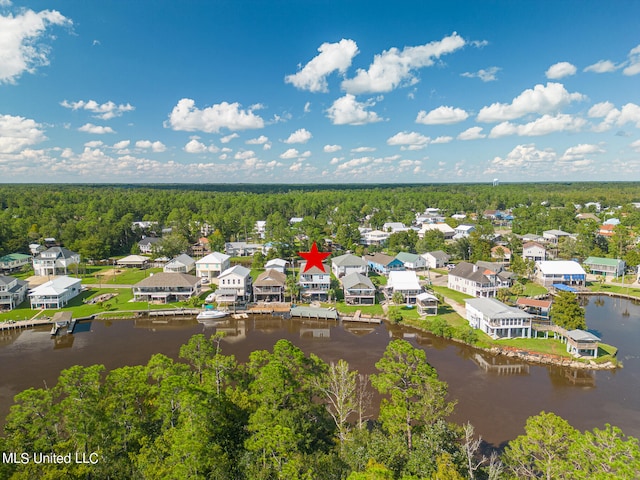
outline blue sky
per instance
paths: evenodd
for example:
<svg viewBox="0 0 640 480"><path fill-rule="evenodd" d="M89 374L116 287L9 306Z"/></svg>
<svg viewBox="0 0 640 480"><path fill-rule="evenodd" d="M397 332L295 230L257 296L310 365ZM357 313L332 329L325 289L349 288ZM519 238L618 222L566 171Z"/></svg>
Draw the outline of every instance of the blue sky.
<svg viewBox="0 0 640 480"><path fill-rule="evenodd" d="M563 1L559 2L471 1L242 1L22 1L0 0L0 182L93 183L363 183L537 181L639 180L640 155L640 1Z"/></svg>

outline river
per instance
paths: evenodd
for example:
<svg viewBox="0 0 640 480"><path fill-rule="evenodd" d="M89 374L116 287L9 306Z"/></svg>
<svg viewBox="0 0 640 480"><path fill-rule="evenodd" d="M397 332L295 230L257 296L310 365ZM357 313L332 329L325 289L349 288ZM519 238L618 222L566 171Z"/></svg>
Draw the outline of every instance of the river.
<svg viewBox="0 0 640 480"><path fill-rule="evenodd" d="M470 421L487 442L497 447L523 433L526 419L543 411L558 413L580 430L604 427L605 422L621 427L626 434L640 437L640 307L627 300L611 299L607 297L590 297L587 307L587 324L604 342L617 346L625 368L614 371L571 371L561 368L532 365L493 357L464 346L405 328L382 325L343 326L322 321L281 320L275 317L257 316L242 320L230 320L217 328L227 332L222 352L235 355L240 362L246 361L251 350L270 349L279 338L288 339L308 353L313 352L326 361L334 361L343 358L362 373L375 373L375 365L391 338L404 338L426 350L428 360L449 385L450 396L458 401L452 420L461 423ZM111 369L126 365L145 364L153 353L162 353L177 359L180 346L196 333L214 333L216 329L203 326L194 320L183 319L155 322L148 319L101 321L79 323L75 334L52 339L47 328L0 334L0 418L3 424L15 393L30 387L53 386L61 370L76 364L89 365L100 363Z"/></svg>

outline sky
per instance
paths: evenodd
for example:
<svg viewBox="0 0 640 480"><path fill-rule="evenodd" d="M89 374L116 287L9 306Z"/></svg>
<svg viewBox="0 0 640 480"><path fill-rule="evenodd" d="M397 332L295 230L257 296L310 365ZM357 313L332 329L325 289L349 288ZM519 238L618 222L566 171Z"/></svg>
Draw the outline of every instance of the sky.
<svg viewBox="0 0 640 480"><path fill-rule="evenodd" d="M0 0L0 183L428 183L640 180L640 2L619 0L533 1L457 1L199 0L21 1Z"/></svg>

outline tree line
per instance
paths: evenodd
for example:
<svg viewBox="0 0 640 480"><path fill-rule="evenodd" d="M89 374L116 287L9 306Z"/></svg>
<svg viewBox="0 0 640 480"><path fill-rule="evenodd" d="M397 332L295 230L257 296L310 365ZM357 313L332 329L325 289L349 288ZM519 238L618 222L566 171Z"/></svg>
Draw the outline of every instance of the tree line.
<svg viewBox="0 0 640 480"><path fill-rule="evenodd" d="M146 365L123 367L106 372L103 366L75 366L63 371L55 387L31 388L18 394L6 420L4 437L0 437L1 452L24 452L97 454L97 463L25 464L0 463L0 477L13 479L52 478L327 479L500 479L523 478L586 479L634 479L640 474L640 453L638 441L612 426L580 433L558 416L545 412L528 420L524 434L509 442L503 452L487 452L471 425L456 425L446 420L456 407L447 394L447 386L428 362L424 351L403 340L392 340L376 365L376 373L368 376L351 369L345 360L328 364L313 354L307 355L287 340L279 340L271 350L254 351L244 365L222 352L222 334L207 337L199 333L180 348L180 362L156 353ZM383 396L378 408L371 403L374 390Z"/></svg>

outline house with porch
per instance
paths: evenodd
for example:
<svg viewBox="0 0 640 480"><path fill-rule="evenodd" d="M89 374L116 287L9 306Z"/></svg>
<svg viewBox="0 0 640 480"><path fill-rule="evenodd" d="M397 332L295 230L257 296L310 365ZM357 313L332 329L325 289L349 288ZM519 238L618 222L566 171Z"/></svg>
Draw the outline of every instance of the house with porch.
<svg viewBox="0 0 640 480"><path fill-rule="evenodd" d="M216 290L216 300L220 303L229 303L246 302L250 301L252 293L252 279L249 268L238 265L227 269L218 276L218 290Z"/></svg>
<svg viewBox="0 0 640 480"><path fill-rule="evenodd" d="M586 273L580 264L574 261L569 261L557 260L555 261L541 261L536 263L537 273L537 277L539 281L543 286L548 287L554 284L561 284L573 287L585 286L586 280Z"/></svg>
<svg viewBox="0 0 640 480"><path fill-rule="evenodd" d="M196 276L210 281L215 278L216 278L224 271L230 268L230 256L226 254L218 252L214 252L208 255L195 262Z"/></svg>
<svg viewBox="0 0 640 480"><path fill-rule="evenodd" d="M352 272L341 278L345 303L351 305L371 305L375 304L375 297L376 289L370 278L358 272Z"/></svg>
<svg viewBox="0 0 640 480"><path fill-rule="evenodd" d="M465 262L461 262L448 273L448 288L475 297L495 297L498 289L502 287L498 281L496 272L488 268L483 268L471 263Z"/></svg>
<svg viewBox="0 0 640 480"><path fill-rule="evenodd" d="M235 257L252 256L258 252L265 253L264 245L260 244L251 243L243 242L226 242L225 245L225 253L230 256Z"/></svg>
<svg viewBox="0 0 640 480"><path fill-rule="evenodd" d="M598 355L598 350L600 338L590 332L578 329L574 329L565 333L567 348L567 352L576 357L591 357L596 358Z"/></svg>
<svg viewBox="0 0 640 480"><path fill-rule="evenodd" d="M416 254L404 252L399 252L395 258L401 261L405 269L410 270L418 270L426 268L426 260L421 256Z"/></svg>
<svg viewBox="0 0 640 480"><path fill-rule="evenodd" d="M388 275L392 271L397 271L404 270L404 266L402 262L396 258L380 253L375 253L373 254L367 254L364 258L367 263L369 271L371 271L381 275Z"/></svg>
<svg viewBox="0 0 640 480"><path fill-rule="evenodd" d="M322 301L328 299L328 293L330 289L331 270L327 264L322 264L323 268L321 269L315 265L305 272L306 264L308 262L302 262L300 266L300 271L299 278L300 292L303 297L309 300L318 300Z"/></svg>
<svg viewBox="0 0 640 480"><path fill-rule="evenodd" d="M526 338L531 338L532 330L531 324L534 316L517 308L508 306L494 298L474 298L465 300L466 306L466 317L471 327L479 329L488 335L495 339Z"/></svg>
<svg viewBox="0 0 640 480"><path fill-rule="evenodd" d="M195 269L195 260L190 256L185 254L181 254L173 259L164 266L163 271L169 273L189 273Z"/></svg>
<svg viewBox="0 0 640 480"><path fill-rule="evenodd" d="M523 251L522 256L524 260L533 260L534 262L545 261L547 256L546 248L540 243L534 241L530 241L523 244Z"/></svg>
<svg viewBox="0 0 640 480"><path fill-rule="evenodd" d="M428 268L445 268L451 257L443 251L437 250L438 251L428 252L421 255L425 260Z"/></svg>
<svg viewBox="0 0 640 480"><path fill-rule="evenodd" d="M626 267L625 261L621 259L617 259L597 257L593 257L589 256L583 263L589 270L589 273L597 275L602 275L616 278L624 275Z"/></svg>
<svg viewBox="0 0 640 480"><path fill-rule="evenodd" d="M211 253L210 247L210 243L207 237L201 237L196 244L191 245L190 249L192 257L200 258L205 256Z"/></svg>
<svg viewBox="0 0 640 480"><path fill-rule="evenodd" d="M140 253L145 254L152 254L155 249L159 251L161 250L161 246L157 244L161 241L161 237L143 237L138 243Z"/></svg>
<svg viewBox="0 0 640 480"><path fill-rule="evenodd" d="M331 259L331 268L334 275L338 278L354 273L358 273L366 275L368 271L368 266L366 261L361 257L351 254L344 254Z"/></svg>
<svg viewBox="0 0 640 480"><path fill-rule="evenodd" d="M552 300L545 300L523 297L519 297L516 301L516 306L526 312L531 314L535 317L534 321L543 324L551 324L550 315L550 309L552 304Z"/></svg>
<svg viewBox="0 0 640 480"><path fill-rule="evenodd" d="M416 296L416 304L418 311L419 315L424 316L430 316L437 315L438 311L438 299L433 293L427 292L422 292Z"/></svg>
<svg viewBox="0 0 640 480"><path fill-rule="evenodd" d="M269 302L284 302L286 283L286 275L278 270L268 269L259 275L253 283L253 300L256 302L262 301Z"/></svg>
<svg viewBox="0 0 640 480"><path fill-rule="evenodd" d="M60 309L67 305L69 301L78 295L81 291L81 280L67 276L59 276L32 289L28 295L30 300L31 309Z"/></svg>
<svg viewBox="0 0 640 480"><path fill-rule="evenodd" d="M369 231L364 231L361 236L361 243L365 245L383 245L388 239L391 233L380 230L371 230Z"/></svg>
<svg viewBox="0 0 640 480"><path fill-rule="evenodd" d="M571 234L567 232L557 229L543 231L543 239L547 242L553 245L557 245L561 238L565 238L571 236Z"/></svg>
<svg viewBox="0 0 640 480"><path fill-rule="evenodd" d="M151 275L132 286L134 301L141 301L163 303L168 303L176 301L185 301L192 297L201 294L201 279L192 275L181 273L174 273L160 272Z"/></svg>
<svg viewBox="0 0 640 480"><path fill-rule="evenodd" d="M149 267L149 257L138 255L133 255L133 254L122 258L116 261L117 267L132 268L137 268L144 269Z"/></svg>
<svg viewBox="0 0 640 480"><path fill-rule="evenodd" d="M8 273L19 270L23 267L30 264L32 259L31 255L29 255L18 253L13 253L0 257L0 272Z"/></svg>
<svg viewBox="0 0 640 480"><path fill-rule="evenodd" d="M34 274L40 276L45 276L66 275L71 265L79 266L80 260L80 255L63 247L55 246L48 249L42 252L33 259Z"/></svg>
<svg viewBox="0 0 640 480"><path fill-rule="evenodd" d="M12 310L22 303L26 297L29 287L28 282L9 276L0 275L0 311L5 310Z"/></svg>
<svg viewBox="0 0 640 480"><path fill-rule="evenodd" d="M389 302L395 293L400 292L403 296L405 304L415 304L418 293L419 295L423 290L419 282L417 275L415 271L390 271L387 285L384 287L383 292Z"/></svg>

